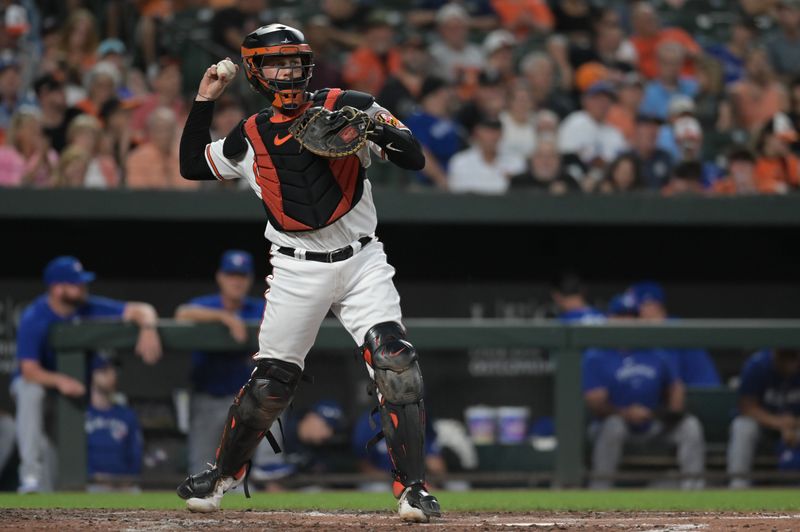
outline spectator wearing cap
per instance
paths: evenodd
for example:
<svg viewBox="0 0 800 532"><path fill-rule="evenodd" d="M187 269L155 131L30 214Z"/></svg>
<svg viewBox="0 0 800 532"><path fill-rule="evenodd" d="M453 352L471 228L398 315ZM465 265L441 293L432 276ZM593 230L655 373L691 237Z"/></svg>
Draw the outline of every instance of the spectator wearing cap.
<svg viewBox="0 0 800 532"><path fill-rule="evenodd" d="M675 348L666 350L667 356L674 368L677 375L687 387L706 387L721 386L721 381L718 372L710 355L705 349L695 348ZM661 323L677 318L668 314L665 295L663 288L660 284L652 281L642 281L631 286L626 293L631 294L636 302L639 319L644 322Z"/></svg>
<svg viewBox="0 0 800 532"><path fill-rule="evenodd" d="M147 122L147 141L135 148L128 157L125 172L127 188L150 189L197 189L201 182L184 180L180 175L177 137L178 119L173 110L169 107L162 106L155 109L149 116Z"/></svg>
<svg viewBox="0 0 800 532"><path fill-rule="evenodd" d="M364 31L364 42L349 55L344 63L343 80L348 88L375 95L379 94L383 87L388 76L396 72L400 67L401 55L395 44L395 33L391 18L387 13L380 11L373 11L367 19Z"/></svg>
<svg viewBox="0 0 800 532"><path fill-rule="evenodd" d="M776 78L773 67L771 66L767 52L764 48L752 48L747 55L745 65L745 76L730 87L729 95L731 103L735 125L746 130L754 135L778 112L782 110L787 95L784 87Z"/></svg>
<svg viewBox="0 0 800 532"><path fill-rule="evenodd" d="M117 69L120 74L120 79L116 93L119 98L126 99L133 97L133 93L126 83L129 70L129 64L126 45L120 40L115 38L109 38L102 41L98 46L96 55L98 62L107 62L113 64Z"/></svg>
<svg viewBox="0 0 800 532"><path fill-rule="evenodd" d="M745 69L745 59L758 34L758 30L753 18L740 15L731 26L729 39L724 43L715 43L705 47L704 52L719 62L722 68L724 85L727 86L738 81L743 78Z"/></svg>
<svg viewBox="0 0 800 532"><path fill-rule="evenodd" d="M7 51L0 52L0 141L4 138L6 129L8 128L12 116L19 107L26 105L35 105L35 101L31 96L27 94L23 85L19 64L16 58Z"/></svg>
<svg viewBox="0 0 800 532"><path fill-rule="evenodd" d="M545 52L533 51L524 56L520 62L520 71L523 77L527 82L530 89L534 108L538 110L543 109L548 109L557 113L559 117L563 118L573 111L575 106L567 91L571 90L571 77L560 76L557 81L556 68L552 59Z"/></svg>
<svg viewBox="0 0 800 532"><path fill-rule="evenodd" d="M536 145L536 116L529 88L522 79L507 86L507 108L500 112L498 117L502 125L502 134L500 143L502 151L514 154L524 159L530 156Z"/></svg>
<svg viewBox="0 0 800 532"><path fill-rule="evenodd" d="M560 195L570 192L581 191L578 182L565 171L555 138L551 136L537 140L535 148L527 160L527 167L524 172L511 177L510 188L514 190L524 189L542 191L554 195Z"/></svg>
<svg viewBox="0 0 800 532"><path fill-rule="evenodd" d="M655 8L648 2L638 2L632 9L631 19L633 34L630 40L636 49L638 60L638 69L648 80L657 77L659 68L657 57L659 47L666 42L676 43L682 46L685 52L684 63L680 69L681 74L689 76L694 73L692 61L700 54L701 48L687 32L677 27L661 28Z"/></svg>
<svg viewBox="0 0 800 532"><path fill-rule="evenodd" d="M354 425L351 440L352 451L358 462L358 471L373 478L376 480L359 485L359 489L363 491L383 491L391 489L389 484L385 480L386 472L393 469L385 439L380 439L376 442L374 437L381 424L380 413L368 411L360 415ZM424 443L425 463L427 473L433 477L447 473L446 464L442 456L436 433L433 427L434 423L429 420L425 425Z"/></svg>
<svg viewBox="0 0 800 532"><path fill-rule="evenodd" d="M47 138L42 132L41 114L37 108L30 106L24 106L17 109L13 116L7 133L6 144L0 147L0 186L15 187L20 186L45 187L50 185L58 159L58 155L50 146Z"/></svg>
<svg viewBox="0 0 800 532"><path fill-rule="evenodd" d="M181 93L182 79L180 64L176 58L164 56L160 59L157 70L151 79L153 91L150 95L144 97L133 113L132 126L136 133L143 136L148 128L147 123L151 114L153 114L157 108L164 107L171 109L174 114L174 122L177 127L182 127L188 114L185 101Z"/></svg>
<svg viewBox="0 0 800 532"><path fill-rule="evenodd" d="M676 140L675 133L675 123L684 118L696 118L696 108L694 100L691 97L683 95L677 95L670 100L668 110L668 120L663 123L658 133L657 146L671 155L674 164L682 160L681 150Z"/></svg>
<svg viewBox="0 0 800 532"><path fill-rule="evenodd" d="M786 113L776 113L768 123L764 125L757 138L756 144L757 156L755 171L756 182L760 192L783 194L796 189L800 186L800 160L790 149L791 144L798 140L798 135Z"/></svg>
<svg viewBox="0 0 800 532"><path fill-rule="evenodd" d="M711 191L713 195L731 196L738 195L750 195L769 192L759 192L757 182L755 176L755 166L756 160L754 154L744 146L732 148L727 156L727 176L713 183Z"/></svg>
<svg viewBox="0 0 800 532"><path fill-rule="evenodd" d="M254 277L253 256L245 250L226 250L222 255L215 276L218 289L216 293L196 297L178 307L175 314L176 320L187 321L219 323L226 327L234 340L242 345L241 349L228 352L195 351L191 355L191 369L192 395L190 409L190 426L188 438L189 471L196 471L208 462L213 463L219 435L222 431L230 405L230 399L248 379L253 368L252 351L245 345L248 339L247 322L261 320L265 305L264 299L249 296Z"/></svg>
<svg viewBox="0 0 800 532"><path fill-rule="evenodd" d="M419 96L420 108L409 116L405 123L422 145L426 158L425 168L415 174L415 184L427 187L433 186L443 190L447 189L447 174L451 158L465 145L465 137L462 126L453 119L452 106L455 93L452 86L445 80L435 77L427 77L423 82Z"/></svg>
<svg viewBox="0 0 800 532"><path fill-rule="evenodd" d="M503 194L508 190L511 176L523 172L525 165L524 160L516 155L500 152L500 140L502 133L502 124L498 119L487 116L483 116L474 126L471 136L471 147L454 155L449 166L448 177L448 186L450 191L460 193Z"/></svg>
<svg viewBox="0 0 800 532"><path fill-rule="evenodd" d="M685 59L685 50L681 44L668 41L658 46L656 53L657 57L657 76L645 85L643 100L640 107L640 112L667 119L670 100L677 95L682 95L694 98L698 91L697 80L681 75L681 69Z"/></svg>
<svg viewBox="0 0 800 532"><path fill-rule="evenodd" d="M491 6L499 16L503 28L513 33L518 39L525 40L536 34L547 34L553 29L555 21L547 2L543 0L491 0Z"/></svg>
<svg viewBox="0 0 800 532"><path fill-rule="evenodd" d="M82 382L56 370L56 356L48 340L53 324L100 318L115 318L136 324L139 330L135 351L148 364L154 364L161 356L161 344L156 328L158 316L153 306L147 303L119 301L89 294L88 284L95 280L95 274L85 270L77 258L70 256L59 256L50 261L44 269L43 278L47 290L23 310L17 332L17 359L19 366L12 379L11 390L17 406L17 444L20 455L19 479L21 492L52 491L54 483L53 461L54 450L46 435L44 425L44 411L53 395L47 392L54 391L68 397L82 397L86 388Z"/></svg>
<svg viewBox="0 0 800 532"><path fill-rule="evenodd" d="M512 33L504 29L500 29L490 32L483 41L483 48L486 58L486 62L485 71L490 73L508 83L512 83L516 77L516 72L514 58L514 49L517 45L517 41Z"/></svg>
<svg viewBox="0 0 800 532"><path fill-rule="evenodd" d="M666 151L657 146L657 141L662 122L659 118L648 115L640 114L636 120L635 134L631 146L631 150L626 153L632 156L641 176L643 187L652 190L659 190L668 182L672 168L673 162L672 156Z"/></svg>
<svg viewBox="0 0 800 532"><path fill-rule="evenodd" d="M776 21L780 30L766 40L766 46L771 64L779 75L788 78L800 74L800 63L797 58L800 57L800 0L778 0L776 8Z"/></svg>
<svg viewBox="0 0 800 532"><path fill-rule="evenodd" d="M626 150L628 146L621 132L616 128L606 123L606 118L615 97L615 87L610 81L598 81L589 87L581 96L582 109L572 113L562 122L558 136L559 148L563 154L572 154L578 157L586 166L591 168L590 173L582 180L581 185L584 190L591 190L601 178L606 165L616 158L618 154Z"/></svg>
<svg viewBox="0 0 800 532"><path fill-rule="evenodd" d="M141 472L143 448L143 438L137 414L133 409L120 402L117 386L117 372L113 361L97 353L92 359L91 363L89 405L86 412L85 424L87 443L87 472L89 485L87 489L92 492L119 491L138 491L138 482Z"/></svg>
<svg viewBox="0 0 800 532"><path fill-rule="evenodd" d="M323 399L316 402L308 408L299 409L297 413L285 414L282 419L283 431L273 434L282 450L282 454L276 454L270 446L261 445L256 453L250 478L256 483L263 484L267 491L275 491L283 489L283 481L295 474L318 474L328 472L333 468L331 454L345 442L347 422L344 411L340 403L333 399Z"/></svg>
<svg viewBox="0 0 800 532"><path fill-rule="evenodd" d="M751 473L754 457L760 441L767 441L782 451L800 452L800 352L796 349L765 349L752 354L742 368L738 390L738 414L731 424L729 444L727 450L727 470L729 477L729 488L748 488L752 480L747 476Z"/></svg>
<svg viewBox="0 0 800 532"><path fill-rule="evenodd" d="M480 47L469 42L470 15L461 5L454 3L448 3L440 8L436 16L436 39L429 48L432 57L436 65L434 71L455 85L471 87L476 84L478 73L485 67L485 57Z"/></svg>
<svg viewBox="0 0 800 532"><path fill-rule="evenodd" d="M42 116L42 123L43 131L49 140L51 146L59 153L66 145L66 133L69 122L82 111L75 108L67 106L65 88L62 75L54 73L48 73L36 79L33 86Z"/></svg>
<svg viewBox="0 0 800 532"><path fill-rule="evenodd" d="M432 60L426 49L425 40L423 34L404 34L397 48L400 55L399 67L395 72L388 76L383 88L376 98L396 117L402 121L412 114L418 105L418 100L425 77L431 73L432 65Z"/></svg>

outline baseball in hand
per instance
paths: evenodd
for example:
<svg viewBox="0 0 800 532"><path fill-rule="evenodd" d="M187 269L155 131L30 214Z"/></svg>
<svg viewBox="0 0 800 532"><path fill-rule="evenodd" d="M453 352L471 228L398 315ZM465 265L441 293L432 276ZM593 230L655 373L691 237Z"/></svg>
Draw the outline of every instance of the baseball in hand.
<svg viewBox="0 0 800 532"><path fill-rule="evenodd" d="M228 59L224 59L216 64L218 77L223 80L228 80L232 79L235 75L236 71L236 67L234 63Z"/></svg>

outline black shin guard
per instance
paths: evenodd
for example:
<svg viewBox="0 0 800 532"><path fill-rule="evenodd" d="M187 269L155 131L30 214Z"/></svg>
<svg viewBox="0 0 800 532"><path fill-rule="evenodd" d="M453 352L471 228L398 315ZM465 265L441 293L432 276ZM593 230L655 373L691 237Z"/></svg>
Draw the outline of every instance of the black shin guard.
<svg viewBox="0 0 800 532"><path fill-rule="evenodd" d="M258 445L272 424L291 401L303 371L295 364L272 359L264 359L259 361L250 379L241 389L229 411L227 420L217 452L216 465L223 476L236 476L251 459Z"/></svg>
<svg viewBox="0 0 800 532"><path fill-rule="evenodd" d="M423 383L415 349L405 338L405 333L400 324L393 322L387 322L376 325L367 332L364 347L364 359L374 371L375 383L379 393L381 422L382 428L394 467L395 480L405 486L425 482L424 438L426 420L423 400Z"/></svg>

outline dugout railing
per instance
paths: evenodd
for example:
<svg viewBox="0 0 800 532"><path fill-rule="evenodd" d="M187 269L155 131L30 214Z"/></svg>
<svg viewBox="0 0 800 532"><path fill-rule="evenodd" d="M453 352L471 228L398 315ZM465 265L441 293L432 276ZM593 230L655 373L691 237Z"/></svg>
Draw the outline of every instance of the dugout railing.
<svg viewBox="0 0 800 532"><path fill-rule="evenodd" d="M467 349L479 347L542 347L555 354L555 418L557 447L551 484L560 487L582 486L585 479L585 412L581 390L581 352L588 347L690 347L756 349L766 347L800 347L800 320L682 320L652 325L630 324L570 325L538 320L406 319L411 341L421 350L450 349ZM50 340L57 353L58 370L85 381L87 352L96 349L133 349L138 331L133 325L107 322L85 322L54 327ZM86 483L86 439L84 429L84 404L60 395L56 409L56 438L58 442L59 489L82 489ZM212 324L190 324L163 319L158 326L165 351L218 350L241 349L223 326ZM351 338L336 320L325 320L315 343L315 349L336 350L350 357L354 348ZM249 337L250 348L257 348L257 324L252 324Z"/></svg>

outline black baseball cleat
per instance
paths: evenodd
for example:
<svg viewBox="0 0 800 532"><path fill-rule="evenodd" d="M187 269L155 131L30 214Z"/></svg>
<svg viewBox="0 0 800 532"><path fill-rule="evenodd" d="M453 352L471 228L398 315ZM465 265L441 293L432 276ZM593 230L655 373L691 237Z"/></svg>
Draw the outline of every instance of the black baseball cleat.
<svg viewBox="0 0 800 532"><path fill-rule="evenodd" d="M178 486L177 491L178 496L187 501L187 508L193 512L207 513L219 510L222 498L225 493L241 484L245 475L241 474L239 479L232 477L224 477L215 466L210 469L188 477Z"/></svg>
<svg viewBox="0 0 800 532"><path fill-rule="evenodd" d="M398 512L401 519L405 521L420 522L428 522L431 517L441 517L441 511L440 506L436 497L427 492L422 484L415 484L405 488L398 501Z"/></svg>

